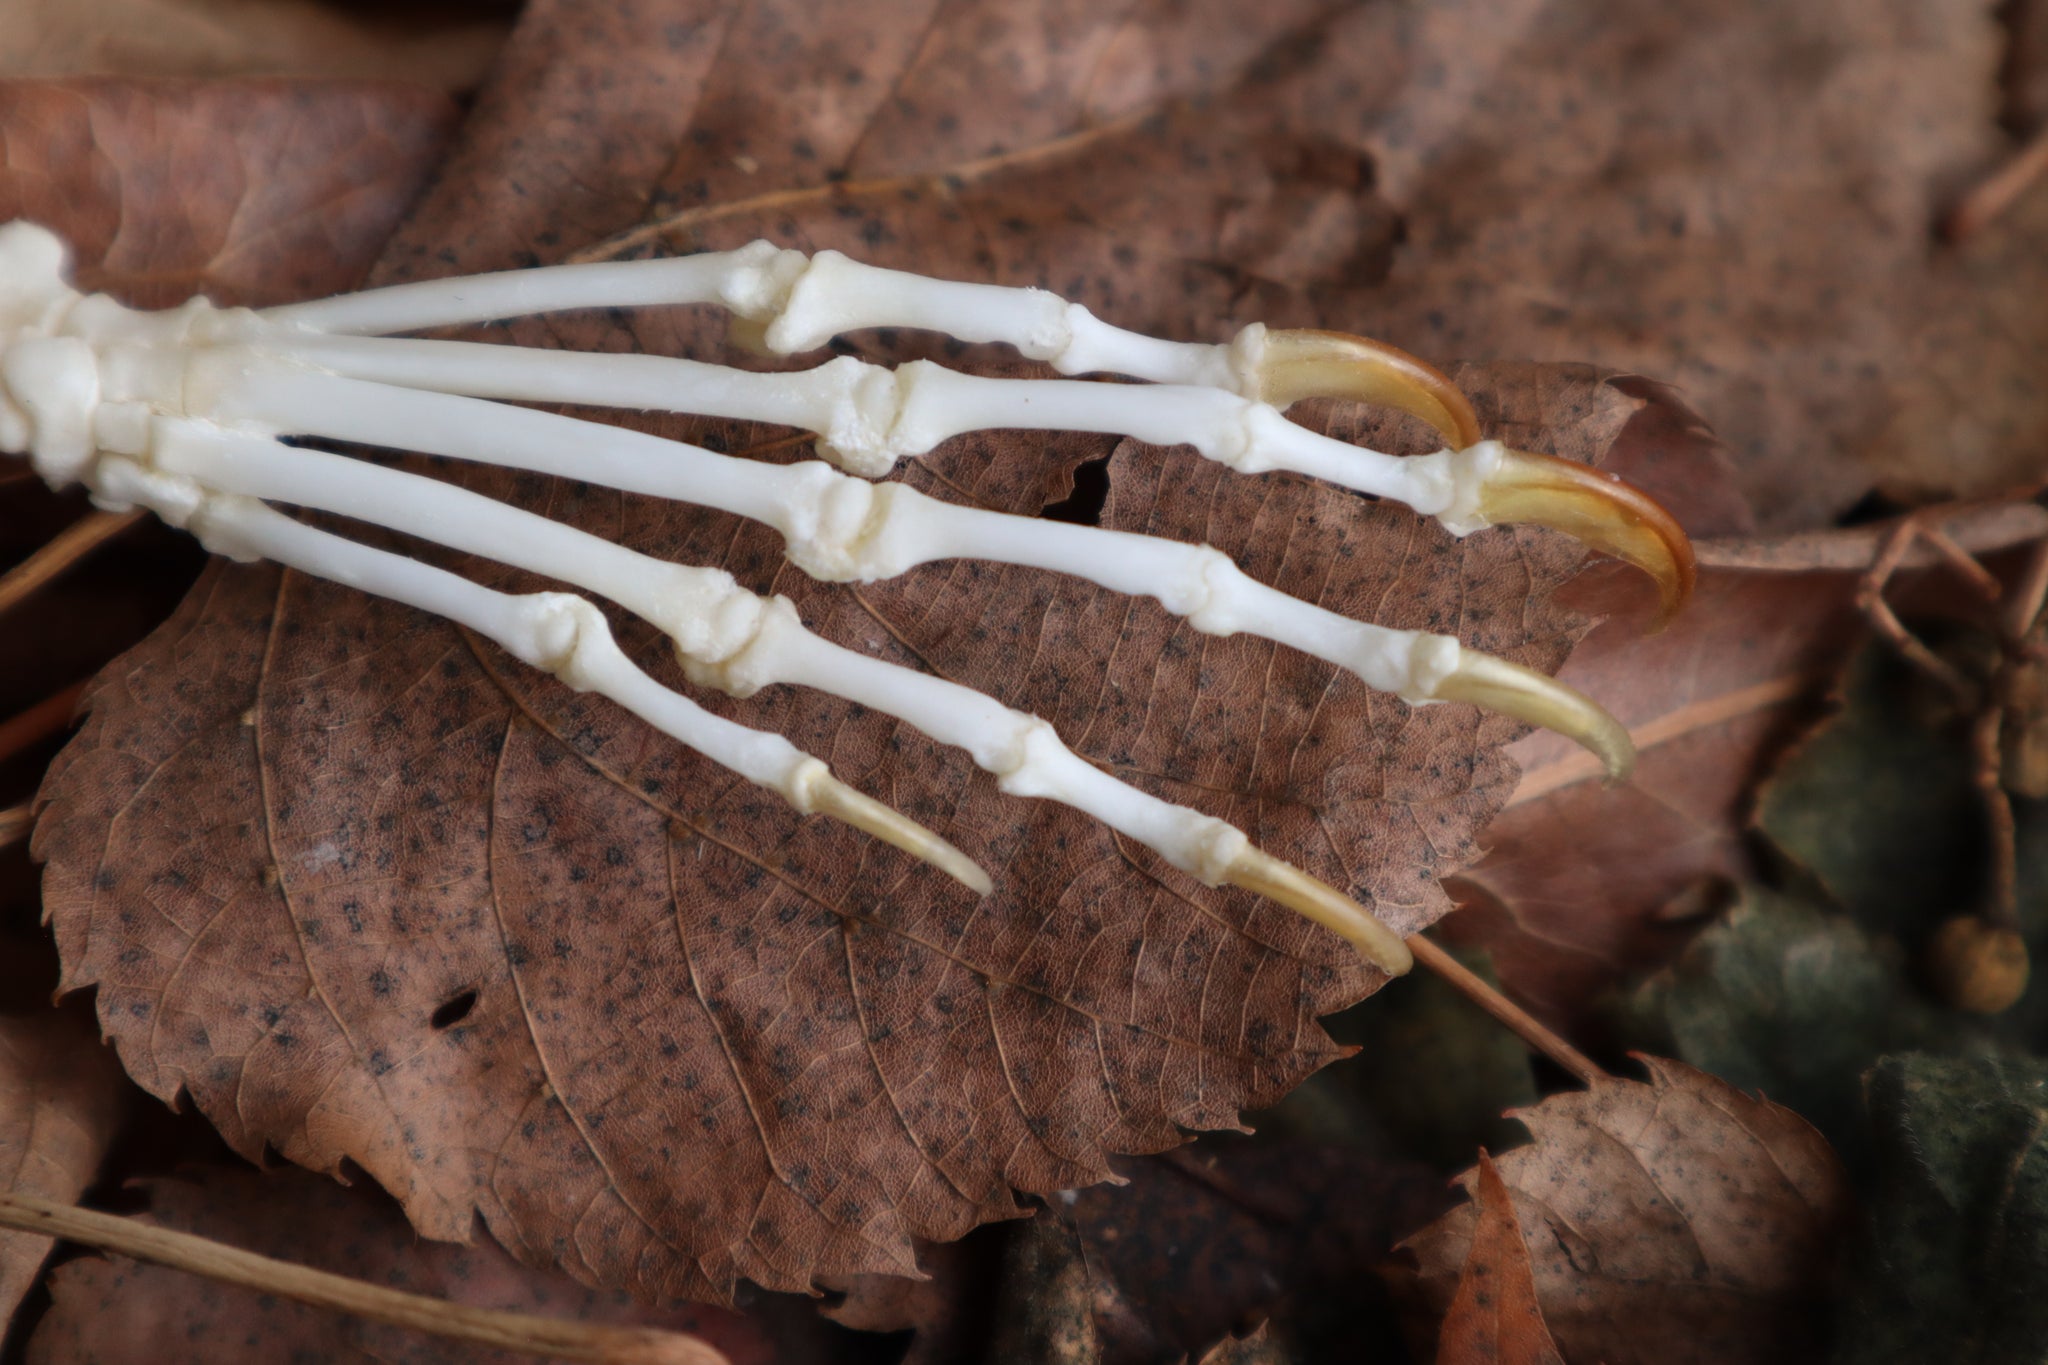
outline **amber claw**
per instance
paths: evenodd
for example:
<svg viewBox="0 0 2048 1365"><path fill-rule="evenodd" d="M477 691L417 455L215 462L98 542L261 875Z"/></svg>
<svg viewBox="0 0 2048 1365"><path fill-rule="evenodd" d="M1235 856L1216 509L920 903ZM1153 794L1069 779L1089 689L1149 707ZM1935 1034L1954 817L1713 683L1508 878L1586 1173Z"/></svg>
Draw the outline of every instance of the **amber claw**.
<svg viewBox="0 0 2048 1365"><path fill-rule="evenodd" d="M1382 342L1341 332L1298 329L1267 331L1256 369L1260 400L1281 408L1310 397L1333 397L1393 407L1429 423L1453 450L1467 448L1482 439L1478 421L1465 395L1439 370L1409 353Z"/></svg>
<svg viewBox="0 0 2048 1365"><path fill-rule="evenodd" d="M1673 517L1651 497L1613 475L1558 457L1506 449L1498 467L1484 480L1478 508L1487 522L1539 525L1563 531L1588 545L1647 571L1657 584L1661 608L1650 630L1661 630L1689 599L1695 585L1696 565L1689 538Z"/></svg>

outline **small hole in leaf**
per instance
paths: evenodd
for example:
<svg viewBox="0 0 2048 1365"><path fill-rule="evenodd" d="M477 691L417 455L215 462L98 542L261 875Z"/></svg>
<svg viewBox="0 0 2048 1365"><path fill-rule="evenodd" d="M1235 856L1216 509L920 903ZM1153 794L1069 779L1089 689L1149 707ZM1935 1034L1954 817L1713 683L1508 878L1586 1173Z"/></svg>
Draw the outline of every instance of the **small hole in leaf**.
<svg viewBox="0 0 2048 1365"><path fill-rule="evenodd" d="M1044 507L1040 515L1046 519L1084 525L1099 525L1109 489L1108 465L1111 457L1107 455L1084 462L1075 469L1073 491L1065 498Z"/></svg>
<svg viewBox="0 0 2048 1365"><path fill-rule="evenodd" d="M430 1017L431 1026L437 1030L447 1029L467 1017L477 1003L478 991L470 989L453 996L435 1009Z"/></svg>
<svg viewBox="0 0 2048 1365"><path fill-rule="evenodd" d="M1852 527L1890 519L1908 510L1907 506L1877 490L1866 494L1837 518L1835 525L1842 527Z"/></svg>

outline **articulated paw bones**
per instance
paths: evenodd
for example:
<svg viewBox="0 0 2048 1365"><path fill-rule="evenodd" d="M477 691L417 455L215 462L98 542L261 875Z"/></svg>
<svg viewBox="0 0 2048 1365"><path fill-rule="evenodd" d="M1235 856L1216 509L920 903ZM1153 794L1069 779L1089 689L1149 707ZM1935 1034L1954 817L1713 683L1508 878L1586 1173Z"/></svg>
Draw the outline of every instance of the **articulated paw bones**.
<svg viewBox="0 0 2048 1365"><path fill-rule="evenodd" d="M541 472L721 509L773 526L795 565L821 580L871 582L941 558L976 558L1076 574L1119 592L1153 597L1206 633L1253 633L1322 658L1407 701L1473 701L1571 735L1622 774L1633 757L1626 733L1590 700L1551 679L1436 636L1357 622L1253 581L1216 549L944 503L873 477L961 432L987 428L1085 429L1189 446L1244 473L1285 468L1400 501L1463 534L1501 520L1555 525L1651 571L1670 613L1690 591L1692 566L1684 534L1644 495L1580 466L1483 441L1465 398L1435 370L1394 349L1344 334L1247 328L1227 346L1167 342L1120 330L1043 291L941 281L755 244L737 251L654 261L558 267L416 283L257 312L190 304L145 314L69 287L64 246L44 229L17 222L0 229L0 448L25 454L54 487L81 481L105 507L145 506L226 556L268 559L450 618L580 689L594 690L797 807L848 821L985 893L987 874L944 839L841 783L786 740L711 715L630 663L593 604L566 591L513 595L295 521L268 503L323 510L499 560L610 599L668 634L691 682L743 696L774 682L813 686L889 714L966 751L1011 794L1055 799L1087 812L1206 883L1245 886L1338 931L1389 973L1409 967L1408 948L1361 905L1253 846L1235 826L1134 790L1074 755L1046 723L961 686L852 652L807 632L787 599L757 597L722 571L669 564L444 482L282 442L292 436L362 443ZM722 304L750 342L780 355L813 349L843 331L877 326L931 328L974 342L1004 342L1067 373L1118 372L1152 384L980 378L921 361L892 370L844 357L809 370L763 374L649 355L577 354L381 335L556 309ZM784 424L816 432L828 464L764 465L619 428L492 401L501 399L667 410ZM1431 422L1450 444L1433 455L1397 459L1321 436L1284 418L1280 406L1317 394L1393 405Z"/></svg>

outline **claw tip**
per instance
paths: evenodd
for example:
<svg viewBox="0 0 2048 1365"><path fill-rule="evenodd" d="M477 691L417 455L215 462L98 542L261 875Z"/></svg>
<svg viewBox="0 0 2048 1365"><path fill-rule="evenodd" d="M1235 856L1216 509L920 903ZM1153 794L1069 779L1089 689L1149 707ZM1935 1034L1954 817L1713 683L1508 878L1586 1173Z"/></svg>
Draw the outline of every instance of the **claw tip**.
<svg viewBox="0 0 2048 1365"><path fill-rule="evenodd" d="M1413 955L1405 942L1370 911L1336 889L1293 866L1253 848L1245 848L1225 871L1223 881L1256 893L1340 934L1353 944L1363 958L1389 976L1405 975L1413 966Z"/></svg>
<svg viewBox="0 0 2048 1365"><path fill-rule="evenodd" d="M1634 770L1636 749L1627 729L1595 702L1577 690L1531 669L1474 651L1464 651L1455 670L1436 685L1433 694L1435 700L1467 702L1555 731L1577 742L1602 762L1610 785L1626 781Z"/></svg>
<svg viewBox="0 0 2048 1365"><path fill-rule="evenodd" d="M1307 329L1288 329L1266 332L1263 352L1257 367L1261 399L1279 408L1309 397L1333 397L1391 406L1431 424L1452 448L1463 449L1481 440L1480 425L1465 395L1443 373L1414 355L1383 342L1342 332Z"/></svg>
<svg viewBox="0 0 2048 1365"><path fill-rule="evenodd" d="M994 883L985 869L952 844L892 808L830 777L821 777L811 788L812 809L847 823L940 870L980 895L989 895Z"/></svg>

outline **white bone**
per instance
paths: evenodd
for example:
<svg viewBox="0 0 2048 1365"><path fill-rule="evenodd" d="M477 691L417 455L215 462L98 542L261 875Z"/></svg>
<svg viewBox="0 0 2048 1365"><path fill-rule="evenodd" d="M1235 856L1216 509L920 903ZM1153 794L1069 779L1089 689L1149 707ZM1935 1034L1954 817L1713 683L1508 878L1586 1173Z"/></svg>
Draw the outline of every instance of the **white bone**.
<svg viewBox="0 0 2048 1365"><path fill-rule="evenodd" d="M1244 836L1227 823L1151 796L1104 774L1069 751L1048 724L966 687L847 650L805 630L787 598L762 599L740 587L723 571L673 565L450 484L189 419L165 418L154 424L153 469L201 488L251 499L282 501L363 520L573 584L618 603L671 636L692 680L742 697L774 682L809 686L895 716L940 741L963 749L1011 795L1043 797L1071 805L1153 849L1175 866L1215 886L1248 845Z"/></svg>
<svg viewBox="0 0 2048 1365"><path fill-rule="evenodd" d="M473 343L304 336L251 338L267 351L359 379L479 397L681 412L790 425L819 434L821 455L858 474L880 478L902 457L922 455L953 436L984 429L1084 430L1131 436L1159 446L1185 445L1244 474L1285 469L1404 503L1462 535L1488 524L1478 511L1481 486L1500 459L1496 444L1403 459L1333 439L1288 420L1275 407L1217 387L1167 383L1140 385L973 376L920 360L893 370L843 357L806 371L757 373L682 359L634 355L566 354Z"/></svg>
<svg viewBox="0 0 2048 1365"><path fill-rule="evenodd" d="M801 253L779 249L762 240L735 251L644 261L554 266L421 281L262 310L262 317L274 323L332 334L383 334L574 309L717 303L747 317L766 317L778 309L807 260Z"/></svg>
<svg viewBox="0 0 2048 1365"><path fill-rule="evenodd" d="M1422 704L1459 661L1461 646L1452 637L1391 629L1351 619L1255 582L1218 551L1153 537L1020 517L938 502L900 484L870 485L815 463L775 466L728 457L651 435L424 390L390 390L351 380L277 367L240 348L198 352L187 391L206 395L205 408L224 419L273 431L400 448L524 469L725 510L772 526L784 535L790 560L808 573L829 581L876 581L938 559L971 558L1070 573L1126 594L1151 596L1207 634L1251 633L1316 656L1353 672L1370 686Z"/></svg>
<svg viewBox="0 0 2048 1365"><path fill-rule="evenodd" d="M463 626L496 643L528 665L556 675L579 690L595 690L626 707L664 733L744 777L780 793L801 809L808 765L824 766L776 734L753 730L717 716L655 682L618 650L605 620L588 601L560 591L515 595L489 589L436 567L307 526L245 495L205 491L201 481L150 469L129 458L108 457L99 468L100 497L110 506L145 506L193 532L212 552L240 560L264 559L410 606Z"/></svg>
<svg viewBox="0 0 2048 1365"><path fill-rule="evenodd" d="M193 478L148 467L130 457L106 456L95 471L99 502L110 507L144 506L195 534L210 551L240 560L265 559L421 610L466 627L577 690L594 691L634 713L649 725L742 777L778 793L801 814L829 813L905 849L985 895L992 888L988 875L957 849L913 822L837 781L822 761L799 750L783 737L720 718L654 680L620 651L602 614L587 600L561 592L505 594L407 557L366 546L293 520L249 496L213 490Z"/></svg>
<svg viewBox="0 0 2048 1365"><path fill-rule="evenodd" d="M1114 372L1163 383L1221 387L1253 397L1259 392L1252 368L1266 329L1254 323L1225 345L1168 341L1117 328L1045 290L943 280L861 264L831 250L810 257L758 240L740 250L657 260L555 266L411 283L263 310L266 321L328 334L374 335L482 322L522 315L573 309L715 304L766 326L764 341L778 355L811 350L843 332L875 327L905 327L943 332L965 341L1004 343L1067 374Z"/></svg>

